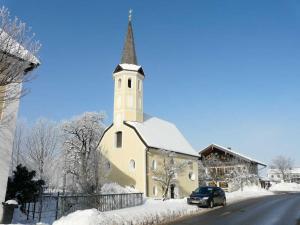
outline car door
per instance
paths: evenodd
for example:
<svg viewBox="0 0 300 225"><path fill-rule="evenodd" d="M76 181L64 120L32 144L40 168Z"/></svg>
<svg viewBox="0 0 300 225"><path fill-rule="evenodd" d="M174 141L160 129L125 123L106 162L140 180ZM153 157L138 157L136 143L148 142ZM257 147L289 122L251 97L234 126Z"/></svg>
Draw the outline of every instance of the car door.
<svg viewBox="0 0 300 225"><path fill-rule="evenodd" d="M217 204L221 204L223 200L222 197L222 192L220 188L217 188L215 191L216 195L215 196L215 203Z"/></svg>
<svg viewBox="0 0 300 225"><path fill-rule="evenodd" d="M219 204L219 200L220 202L218 195L219 197L218 189L216 188L214 188L213 193L213 200L215 204Z"/></svg>

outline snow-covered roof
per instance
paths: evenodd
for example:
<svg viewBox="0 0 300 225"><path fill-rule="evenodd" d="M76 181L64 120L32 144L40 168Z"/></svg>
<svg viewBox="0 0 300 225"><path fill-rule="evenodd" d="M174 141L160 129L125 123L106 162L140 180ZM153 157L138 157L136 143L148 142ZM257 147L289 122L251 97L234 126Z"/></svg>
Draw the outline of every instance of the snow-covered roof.
<svg viewBox="0 0 300 225"><path fill-rule="evenodd" d="M253 159L244 155L234 151L230 149L217 144L212 144L210 145L204 149L199 152L199 154L203 154L206 151L213 147L215 147L220 150L225 152L236 156L244 159L248 161L253 162L259 164L263 166L266 166L266 164L259 161Z"/></svg>
<svg viewBox="0 0 300 225"><path fill-rule="evenodd" d="M137 72L144 76L145 76L142 66L133 64L121 63L123 64L118 64L113 73L116 73L121 71L124 70Z"/></svg>
<svg viewBox="0 0 300 225"><path fill-rule="evenodd" d="M126 121L125 124L128 124L134 127L141 137L146 143L150 147L171 151L188 155L200 157L197 153L177 128L174 124L156 117L152 117L148 115L144 114L144 122L141 123L139 122Z"/></svg>
<svg viewBox="0 0 300 225"><path fill-rule="evenodd" d="M125 64L119 64L124 70L128 70L137 71L142 67L139 65L138 65L123 63Z"/></svg>
<svg viewBox="0 0 300 225"><path fill-rule="evenodd" d="M8 53L19 58L34 64L36 65L40 64L40 61L32 54L19 43L9 36L5 31L0 28L0 50L1 50L6 53Z"/></svg>

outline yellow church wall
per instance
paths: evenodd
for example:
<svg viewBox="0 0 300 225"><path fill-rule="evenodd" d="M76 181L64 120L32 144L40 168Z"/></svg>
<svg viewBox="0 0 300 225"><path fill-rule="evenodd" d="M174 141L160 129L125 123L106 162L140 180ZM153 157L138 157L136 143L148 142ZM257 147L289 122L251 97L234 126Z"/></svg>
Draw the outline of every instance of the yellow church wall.
<svg viewBox="0 0 300 225"><path fill-rule="evenodd" d="M194 157L177 153L174 159L178 163L191 161L191 165L187 165L182 173L177 175L177 181L175 186L177 189L178 196L174 197L182 198L190 195L192 191L194 191L198 186L198 161L197 157ZM148 193L149 197L161 198L163 193L161 185L151 177L153 176L152 171L152 163L154 159L156 162L156 169L158 170L162 168L163 159L160 153L157 149L150 148L147 153L148 177ZM189 173L193 172L195 178L193 181L189 177ZM156 188L156 194L154 193ZM170 194L170 189L169 192Z"/></svg>
<svg viewBox="0 0 300 225"><path fill-rule="evenodd" d="M115 89L114 92L114 122L119 123L124 120L125 121L134 121L143 122L143 81L144 77L137 72L129 71L122 71L114 74ZM128 87L128 79L131 79L131 88Z"/></svg>
<svg viewBox="0 0 300 225"><path fill-rule="evenodd" d="M116 182L123 186L133 186L141 192L145 192L146 177L145 173L146 169L145 146L139 138L133 129L123 124L119 126L113 125L105 134L102 139L100 145L100 149L108 160L110 161L111 169L108 178L111 182ZM115 144L115 132L122 131L122 148L117 148ZM135 169L131 169L129 165L131 159L135 161Z"/></svg>

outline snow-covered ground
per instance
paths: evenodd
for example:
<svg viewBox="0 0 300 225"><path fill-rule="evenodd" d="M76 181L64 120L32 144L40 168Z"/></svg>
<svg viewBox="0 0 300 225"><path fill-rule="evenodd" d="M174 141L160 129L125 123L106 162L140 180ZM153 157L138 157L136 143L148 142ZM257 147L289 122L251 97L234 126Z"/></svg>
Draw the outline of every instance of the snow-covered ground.
<svg viewBox="0 0 300 225"><path fill-rule="evenodd" d="M55 225L94 225L99 224L112 225L116 225L123 224L121 225L148 224L157 224L170 221L185 215L189 215L204 212L211 209L199 208L196 206L187 204L186 199L174 199L165 201L150 199L146 199L145 204L141 206L106 212L100 212L94 209L78 211L60 219L52 224ZM274 193L257 187L245 187L244 190L226 194L229 203L246 199L251 198L268 195L272 195Z"/></svg>
<svg viewBox="0 0 300 225"><path fill-rule="evenodd" d="M234 192L228 193L226 193L227 203L231 203L247 199L252 198L261 197L259 196L273 195L274 193L270 191L263 189L257 186L250 186L248 187L244 187L243 190L244 191L240 190Z"/></svg>
<svg viewBox="0 0 300 225"><path fill-rule="evenodd" d="M80 210L61 218L53 223L53 225L119 225L150 224L157 224L173 220L182 216L204 212L212 209L199 208L196 206L187 204L185 199L174 199L165 201L148 198L143 205L130 208L123 209L105 212L100 212L96 209ZM228 204L235 202L251 198L269 195L274 195L273 191L300 191L300 184L279 183L281 184L273 185L269 191L256 187L244 187L243 191L238 191L230 193L226 193Z"/></svg>
<svg viewBox="0 0 300 225"><path fill-rule="evenodd" d="M161 200L147 199L143 205L135 207L124 209L105 212L100 212L95 209L85 210L76 212L64 217L57 221L52 224L55 225L73 225L76 221L76 225L94 225L98 224L113 225L124 224L128 225L141 224L156 224L164 222L170 221L180 216L187 215L198 212L199 210L197 206L188 205L186 202L186 199L175 199L164 201Z"/></svg>
<svg viewBox="0 0 300 225"><path fill-rule="evenodd" d="M294 183L277 183L279 184L274 184L270 187L270 191L274 191L277 192L275 191L284 192L300 192L300 184Z"/></svg>

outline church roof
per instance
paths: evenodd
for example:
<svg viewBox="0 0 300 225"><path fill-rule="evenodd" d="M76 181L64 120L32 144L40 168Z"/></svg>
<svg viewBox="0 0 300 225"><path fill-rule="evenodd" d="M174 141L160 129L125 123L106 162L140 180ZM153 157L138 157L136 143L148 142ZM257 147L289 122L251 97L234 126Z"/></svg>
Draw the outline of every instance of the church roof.
<svg viewBox="0 0 300 225"><path fill-rule="evenodd" d="M116 73L125 70L130 71L134 71L138 72L142 75L145 76L144 72L142 68L137 62L137 58L135 48L134 38L133 34L133 30L131 20L131 14L132 10L130 10L129 13L129 19L127 33L125 41L122 55L121 62L115 69L113 73Z"/></svg>
<svg viewBox="0 0 300 225"><path fill-rule="evenodd" d="M127 33L125 42L124 46L123 51L121 62L123 64L132 64L137 65L137 59L135 49L134 39L133 35L133 31L132 26L131 19L129 19Z"/></svg>
<svg viewBox="0 0 300 225"><path fill-rule="evenodd" d="M159 149L162 149L175 152L198 157L200 156L197 153L177 128L174 124L156 117L152 117L148 115L144 114L144 123L128 121L124 123L134 128L135 130L147 146Z"/></svg>

